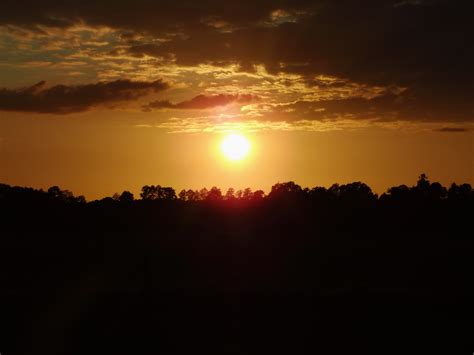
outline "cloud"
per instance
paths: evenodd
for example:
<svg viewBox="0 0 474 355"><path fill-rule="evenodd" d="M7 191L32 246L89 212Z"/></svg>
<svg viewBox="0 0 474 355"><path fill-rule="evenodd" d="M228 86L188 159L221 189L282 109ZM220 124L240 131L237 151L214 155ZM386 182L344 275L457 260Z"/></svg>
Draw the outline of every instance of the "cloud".
<svg viewBox="0 0 474 355"><path fill-rule="evenodd" d="M169 85L161 80L148 82L142 81L117 80L109 82L100 82L92 84L74 85L58 85L50 87L46 87L46 82L42 81L29 87L21 89L0 89L0 110L41 113L65 114L85 111L96 106L106 104L112 104L125 101L132 101L146 95L167 89Z"/></svg>
<svg viewBox="0 0 474 355"><path fill-rule="evenodd" d="M433 131L440 132L455 133L468 132L469 130L470 129L459 127L444 127L442 128L436 129Z"/></svg>
<svg viewBox="0 0 474 355"><path fill-rule="evenodd" d="M244 94L219 94L215 95L199 95L189 100L176 103L172 103L169 101L154 101L143 107L147 111L155 109L188 109L186 110L196 109L200 110L204 109L208 109L220 106L224 106L233 103L247 104L248 103L260 100L260 98L254 95Z"/></svg>
<svg viewBox="0 0 474 355"><path fill-rule="evenodd" d="M206 31L196 31L162 44L142 44L129 47L130 53L159 57L174 55L177 64L193 66L202 63L226 64L239 63L244 71L252 71L255 64L263 64L270 73L286 72L302 75L309 80L317 75L327 75L369 85L406 87L409 91L401 96L409 108L401 106L397 116L404 120L411 121L441 120L465 122L474 120L474 47L465 45L472 39L472 29L463 4L445 1L418 2L416 6L394 6L394 1L362 2L337 2L321 1L317 12L296 22L288 22L272 27L254 25L240 28L230 32Z"/></svg>
<svg viewBox="0 0 474 355"><path fill-rule="evenodd" d="M255 120L242 120L241 117L234 116L228 117L224 117L220 116L211 116L183 118L172 118L167 121L156 124L141 124L135 126L141 128L153 128L162 129L169 133L209 133L244 132L279 131L305 131L322 132L349 129L354 129L368 127L371 123L367 121L341 120L323 122L302 120L294 122Z"/></svg>
<svg viewBox="0 0 474 355"><path fill-rule="evenodd" d="M157 2L145 0L126 1L104 0L99 4L94 0L68 1L44 0L40 3L35 0L25 0L20 2L12 0L4 0L4 8L0 15L0 23L28 26L43 25L62 27L81 21L96 25L101 24L133 30L140 29L154 32L174 29L184 27L189 30L195 27L206 28L209 22L229 23L237 27L246 26L250 24L265 21L273 11L280 10L290 14L299 13L308 7L308 1L303 0L280 0L276 8L273 1L244 2L238 1L231 1L224 3L220 0L190 1L178 1L165 0Z"/></svg>
<svg viewBox="0 0 474 355"><path fill-rule="evenodd" d="M304 118L310 120L349 118L356 119L372 119L380 121L399 121L444 123L453 122L473 122L474 114L469 102L460 103L456 111L450 103L442 100L434 102L425 97L418 96L412 90L408 89L402 92L383 92L373 97L352 96L339 98L334 98L302 100L281 104L274 104L272 112L277 119L284 119L295 120Z"/></svg>
<svg viewBox="0 0 474 355"><path fill-rule="evenodd" d="M357 101L335 101L334 105L343 105L343 111L357 118L378 113L385 119L394 117L404 121L469 122L474 121L474 54L472 22L468 1L433 0L365 0L359 1L293 0L246 2L213 0L180 2L167 0L156 2L137 0L132 2L105 0L100 3L90 0L79 1L35 0L16 1L6 0L0 16L0 25L22 27L44 32L44 27L71 28L79 23L94 27L103 26L122 33L123 41L104 48L111 56L141 58L154 57L158 60L171 61L175 66L196 68L201 65L225 66L230 64L239 65L241 71L254 73L261 64L269 74L288 73L302 76L309 84L316 77L322 75L365 86L396 87L406 88L405 92L375 100L365 98ZM326 112L337 112L337 108L326 102ZM96 46L87 50L96 53ZM284 99L275 96L275 101ZM113 40L108 37L102 41Z"/></svg>

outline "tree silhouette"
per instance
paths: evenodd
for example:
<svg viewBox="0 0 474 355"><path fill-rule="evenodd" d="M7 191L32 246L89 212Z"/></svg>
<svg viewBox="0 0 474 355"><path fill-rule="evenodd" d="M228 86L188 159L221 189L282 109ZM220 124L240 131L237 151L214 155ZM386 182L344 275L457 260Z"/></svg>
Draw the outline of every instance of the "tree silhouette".
<svg viewBox="0 0 474 355"><path fill-rule="evenodd" d="M133 193L132 193L128 191L123 191L118 198L118 202L119 201L122 203L130 203L134 201L134 197Z"/></svg>
<svg viewBox="0 0 474 355"><path fill-rule="evenodd" d="M202 188L199 192L199 200L206 200L209 192L207 188Z"/></svg>
<svg viewBox="0 0 474 355"><path fill-rule="evenodd" d="M436 345L444 341L450 355L472 348L471 323L474 318L472 277L474 245L472 234L473 189L469 184L452 184L448 189L422 175L412 186L393 186L379 197L363 182L303 188L292 181L276 183L267 196L262 190L227 190L224 197L220 188L180 191L178 197L172 188L159 185L144 185L138 201L129 190L98 200L87 202L56 186L44 190L0 184L0 197L2 282L0 339L6 353L35 354L38 342L49 349L43 353L66 354L149 353L188 354L198 349L210 354L233 353L270 353L275 354L352 353L371 353L366 345L381 339L375 350L404 340L410 347L418 338L422 354L435 334ZM36 348L15 350L32 344ZM50 351L59 343L60 350Z"/></svg>
<svg viewBox="0 0 474 355"><path fill-rule="evenodd" d="M142 191L140 195L143 200L165 200L169 201L177 199L177 197L174 189L170 187L163 187L159 185L146 185L142 187Z"/></svg>
<svg viewBox="0 0 474 355"><path fill-rule="evenodd" d="M291 196L295 197L302 194L303 191L301 187L292 181L288 182L282 183L278 183L272 186L271 191L269 194L269 198L273 198L289 197Z"/></svg>
<svg viewBox="0 0 474 355"><path fill-rule="evenodd" d="M451 200L468 200L469 198L473 198L473 190L470 184L466 184L458 185L454 183L453 182L448 191L448 198Z"/></svg>
<svg viewBox="0 0 474 355"><path fill-rule="evenodd" d="M231 201L235 200L235 192L234 187L233 189L232 187L228 189L226 193L224 198L226 199L224 200Z"/></svg>
<svg viewBox="0 0 474 355"><path fill-rule="evenodd" d="M223 200L223 198L222 193L220 189L214 186L215 187L212 187L210 191L209 190L206 196L206 200L211 201L219 201Z"/></svg>

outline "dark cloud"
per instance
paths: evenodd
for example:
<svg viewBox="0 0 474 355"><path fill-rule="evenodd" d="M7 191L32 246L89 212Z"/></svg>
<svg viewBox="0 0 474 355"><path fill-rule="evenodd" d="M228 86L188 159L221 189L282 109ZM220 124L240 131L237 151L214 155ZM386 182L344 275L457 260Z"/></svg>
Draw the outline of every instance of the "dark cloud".
<svg viewBox="0 0 474 355"><path fill-rule="evenodd" d="M375 118L381 120L401 120L431 122L464 122L474 119L473 113L474 113L472 104L467 101L459 101L459 98L452 98L449 102L445 99L440 98L436 101L434 90L432 93L433 96L429 96L420 89L409 89L399 94L391 93L387 93L369 99L363 98L352 98L319 102L316 106L324 108L326 113L332 113L335 118L339 114L352 114L364 118Z"/></svg>
<svg viewBox="0 0 474 355"><path fill-rule="evenodd" d="M277 118L291 120L305 119L310 120L320 120L329 119L333 120L341 118L358 119L370 119L382 121L396 121L439 122L467 122L473 119L472 110L467 107L466 110L454 110L444 101L439 102L423 101L414 95L409 89L401 93L388 92L372 98L354 97L335 99L327 99L316 101L298 101L294 103L276 106L273 111Z"/></svg>
<svg viewBox="0 0 474 355"><path fill-rule="evenodd" d="M176 103L172 103L169 101L154 101L143 107L145 111L156 109L207 109L227 105L233 103L247 104L251 102L259 101L258 97L254 95L244 94L237 95L231 94L220 94L216 95L199 95L189 100Z"/></svg>
<svg viewBox="0 0 474 355"><path fill-rule="evenodd" d="M160 57L171 54L176 56L177 63L183 65L194 65L205 62L217 64L239 62L244 70L252 70L253 64L264 64L270 73L285 72L301 74L310 81L317 75L330 75L369 85L397 86L409 89L399 98L406 106L400 105L397 117L404 120L440 121L474 121L474 46L470 45L474 40L474 33L465 2L429 1L407 2L402 6L394 6L394 1L331 2L321 1L313 16L274 27L253 25L225 33L208 30L197 30L190 34L162 44L143 44L129 47L129 51L135 55L145 54Z"/></svg>
<svg viewBox="0 0 474 355"><path fill-rule="evenodd" d="M469 130L470 129L459 127L445 127L443 128L437 129L434 131L439 132L455 133L468 132Z"/></svg>
<svg viewBox="0 0 474 355"><path fill-rule="evenodd" d="M272 110L273 115L278 119L283 119L287 121L308 120L335 120L343 118L354 119L367 119L390 120L399 119L398 115L401 108L400 98L396 95L391 93L387 93L370 99L360 97L356 97L341 99L329 99L317 101L298 101L289 104L277 105Z"/></svg>
<svg viewBox="0 0 474 355"><path fill-rule="evenodd" d="M94 25L106 25L112 27L158 33L156 32L208 27L218 29L211 24L218 22L231 24L235 27L249 26L257 22L263 22L271 19L271 12L278 9L283 9L290 13L303 11L309 6L307 0L260 0L256 2L209 0L196 1L192 0L167 0L155 1L143 0L127 1L105 0L98 2L94 0L69 1L55 0L44 0L40 2L33 0L16 1L12 0L4 0L0 17L0 23L28 26L45 25L62 27L81 21Z"/></svg>
<svg viewBox="0 0 474 355"><path fill-rule="evenodd" d="M50 87L45 87L46 83L43 81L26 88L13 90L4 88L0 90L0 110L42 113L65 114L84 111L101 104L111 104L119 102L135 100L140 97L148 94L161 91L168 88L168 84L160 80L150 82L123 80L117 80L110 82L101 82L93 84L77 85L70 86L64 85L58 85Z"/></svg>
<svg viewBox="0 0 474 355"><path fill-rule="evenodd" d="M135 56L148 55L159 57L173 57L181 65L240 63L242 70L251 71L254 64L263 64L270 73L285 72L301 74L310 82L317 75L329 75L368 85L395 86L407 88L398 101L405 103L397 106L397 117L408 120L474 121L474 45L474 31L469 1L433 0L372 0L350 1L265 0L253 2L210 0L202 1L105 1L20 1L5 0L0 15L0 23L34 27L39 24L54 26L63 26L80 21L93 25L105 25L120 29L127 33L140 32L161 38L170 33L180 34L165 42L146 41L130 44L126 50ZM361 112L361 105L353 104L355 112Z"/></svg>

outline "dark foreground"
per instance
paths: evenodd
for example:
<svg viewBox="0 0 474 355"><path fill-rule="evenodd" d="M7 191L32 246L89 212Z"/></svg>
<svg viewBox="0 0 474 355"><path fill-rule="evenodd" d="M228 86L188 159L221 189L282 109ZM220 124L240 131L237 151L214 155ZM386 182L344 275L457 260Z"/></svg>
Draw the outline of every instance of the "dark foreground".
<svg viewBox="0 0 474 355"><path fill-rule="evenodd" d="M281 184L267 197L257 196L229 199L209 197L201 201L184 201L167 196L133 201L129 198L111 199L87 203L53 191L46 193L2 185L0 189L1 236L0 241L0 351L2 355L17 354L257 354L472 354L474 350L473 215L474 199L471 187L466 185L445 190L423 178L412 188L399 187L379 198L360 184L324 189L302 190L292 185Z"/></svg>

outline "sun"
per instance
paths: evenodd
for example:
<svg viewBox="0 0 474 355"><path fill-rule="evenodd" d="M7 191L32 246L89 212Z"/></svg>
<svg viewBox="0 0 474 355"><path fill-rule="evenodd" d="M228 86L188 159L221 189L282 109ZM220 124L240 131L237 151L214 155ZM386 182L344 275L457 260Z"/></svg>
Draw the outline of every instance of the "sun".
<svg viewBox="0 0 474 355"><path fill-rule="evenodd" d="M247 138L239 134L230 134L224 138L221 144L221 150L225 157L230 160L234 161L238 161L244 159L248 154L251 148L250 143Z"/></svg>

